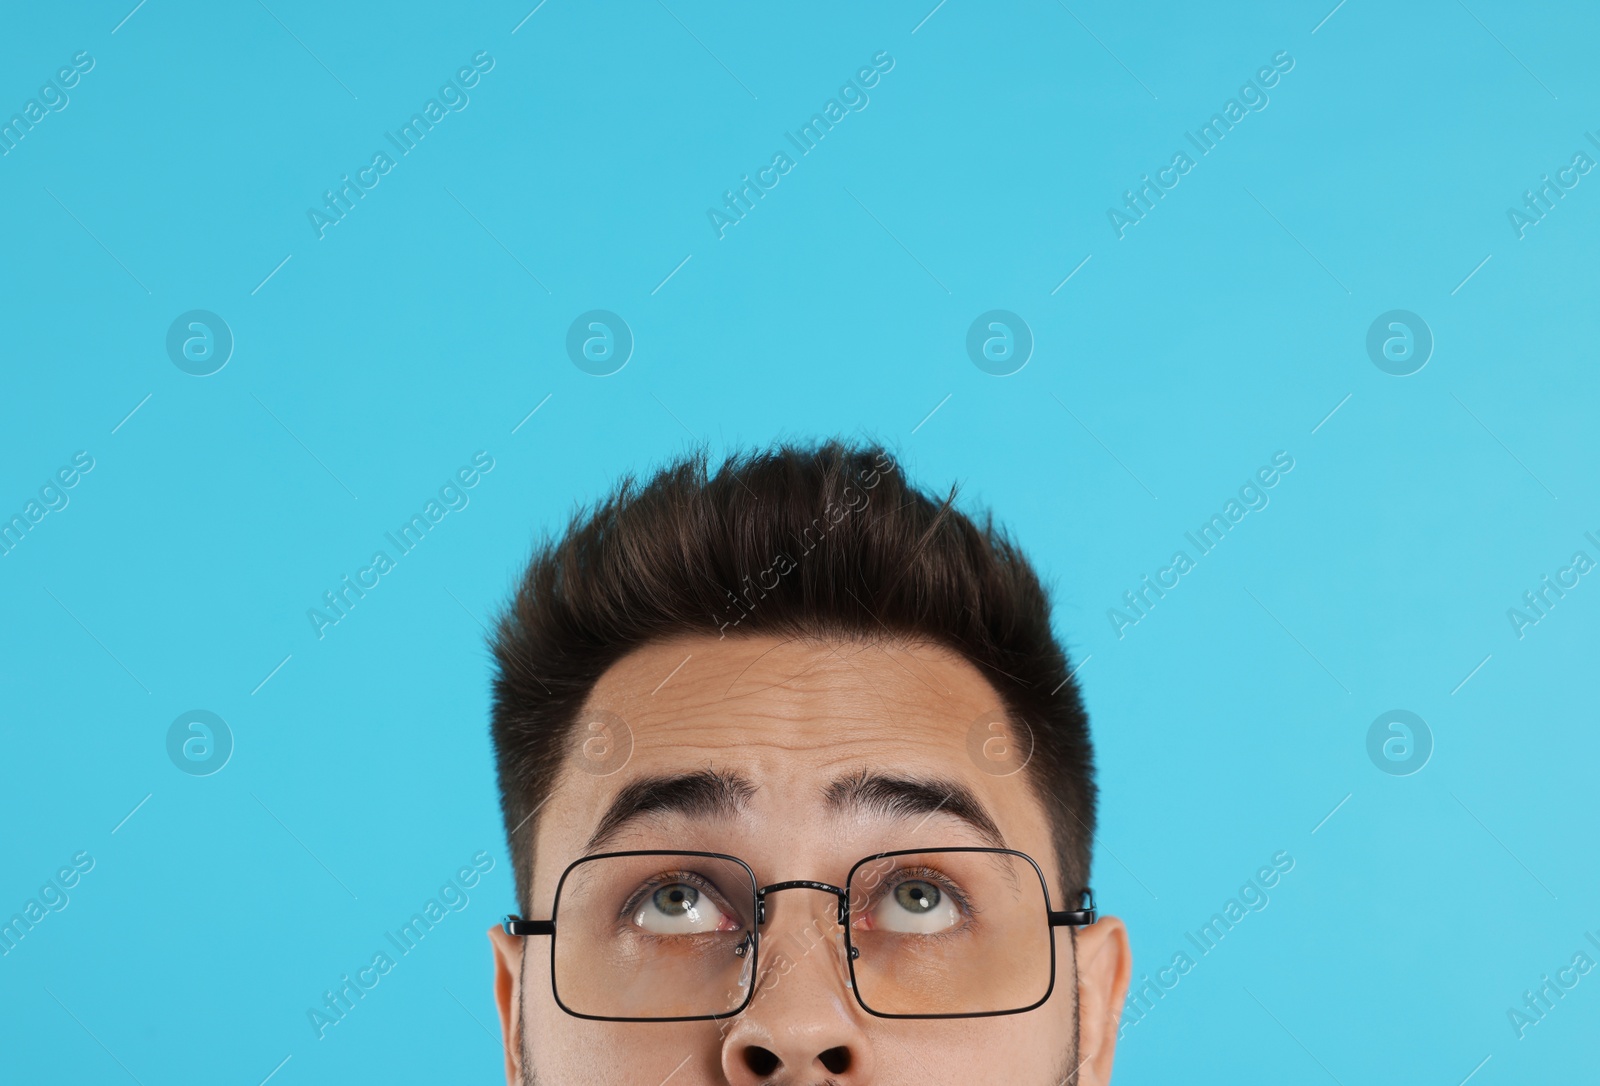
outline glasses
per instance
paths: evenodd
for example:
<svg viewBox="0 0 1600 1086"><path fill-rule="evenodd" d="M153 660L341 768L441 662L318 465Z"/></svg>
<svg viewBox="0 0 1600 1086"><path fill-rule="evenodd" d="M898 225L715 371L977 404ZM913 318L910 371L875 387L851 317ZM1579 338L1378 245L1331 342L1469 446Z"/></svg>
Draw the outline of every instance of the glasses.
<svg viewBox="0 0 1600 1086"><path fill-rule="evenodd" d="M801 889L835 895L836 920L816 919L779 945L778 961L795 960L825 943L842 948L853 992L864 1011L883 1018L954 1018L1004 1015L1030 1011L1047 1001L1055 985L1055 928L1087 926L1096 920L1091 890L1082 890L1079 909L1054 911L1039 864L1020 851L964 847L886 852L866 857L851 867L844 887L802 879L759 887L750 865L733 856L709 852L631 851L583 857L568 866L558 883L551 920L506 919L502 927L511 936L551 936L551 979L555 1001L567 1013L579 1018L614 1021L685 1021L728 1018L746 1009L760 984L769 988L778 978L761 981L759 959L770 894Z"/></svg>

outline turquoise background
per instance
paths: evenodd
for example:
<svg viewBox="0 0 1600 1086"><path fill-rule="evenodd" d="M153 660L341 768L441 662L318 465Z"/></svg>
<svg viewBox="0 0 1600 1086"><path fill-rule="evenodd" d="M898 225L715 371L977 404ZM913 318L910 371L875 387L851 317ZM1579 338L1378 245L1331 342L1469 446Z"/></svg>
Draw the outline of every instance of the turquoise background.
<svg viewBox="0 0 1600 1086"><path fill-rule="evenodd" d="M1519 1039L1507 1012L1600 935L1596 702L1600 586L1587 576L1519 639L1506 613L1600 534L1594 451L1600 174L1583 179L1521 238L1506 214L1600 130L1595 11L1577 3L1261 4L911 3L776 10L697 3L407 5L123 3L11 6L0 39L0 119L84 49L96 65L0 163L6 226L0 265L0 516L11 518L81 449L95 465L0 563L0 920L82 850L95 866L0 963L0 1061L15 1081L273 1083L500 1081L486 926L513 904L487 745L486 623L539 535L618 478L703 442L715 453L783 438L857 434L890 442L915 480L997 510L1048 576L1093 720L1104 800L1094 882L1103 908L1129 922L1139 977L1163 965L1278 850L1296 860L1270 898L1123 1034L1116 1082L1571 1082L1600 1059L1600 973L1587 976ZM306 1012L482 849L495 864L470 899L320 1041ZM482 449L496 465L429 537L320 640L305 615ZM1106 615L1281 449L1295 465L1218 548L1120 639ZM319 239L306 214L481 50L496 61L469 98ZM720 240L706 214L881 50L896 64L847 118ZM1119 240L1107 213L1282 50L1296 62L1269 97ZM594 308L621 314L637 341L625 369L595 378L567 358L567 325ZM201 308L227 321L236 346L215 376L182 373L164 347L174 317ZM1367 357L1368 325L1393 308L1419 314L1436 340L1424 369L1394 378ZM168 726L197 707L226 720L236 745L220 773L192 777L167 757ZM996 378L967 357L968 325L993 308L1026 320L1036 344L1021 372ZM1368 725L1396 707L1427 721L1434 750L1420 773L1393 777L1367 756Z"/></svg>

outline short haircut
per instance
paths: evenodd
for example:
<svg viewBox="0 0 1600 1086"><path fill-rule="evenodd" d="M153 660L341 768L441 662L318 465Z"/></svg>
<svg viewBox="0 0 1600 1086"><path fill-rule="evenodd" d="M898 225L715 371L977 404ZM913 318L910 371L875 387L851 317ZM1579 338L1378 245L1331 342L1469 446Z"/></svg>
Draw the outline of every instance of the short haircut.
<svg viewBox="0 0 1600 1086"><path fill-rule="evenodd" d="M1025 723L1032 735L1032 756L1023 771L1047 813L1066 894L1072 901L1088 881L1096 806L1092 750L1085 712L1064 651L1052 633L1048 595L1016 543L985 515L978 522L954 508L955 490L941 500L912 486L882 446L785 444L728 458L713 473L703 452L676 459L642 484L625 477L609 497L575 515L563 535L540 543L491 640L496 663L491 724L505 824L521 907L530 907L536 814L560 776L577 718L597 681L616 661L644 645L686 634L752 635L936 644L969 661L994 686L1008 719Z"/></svg>

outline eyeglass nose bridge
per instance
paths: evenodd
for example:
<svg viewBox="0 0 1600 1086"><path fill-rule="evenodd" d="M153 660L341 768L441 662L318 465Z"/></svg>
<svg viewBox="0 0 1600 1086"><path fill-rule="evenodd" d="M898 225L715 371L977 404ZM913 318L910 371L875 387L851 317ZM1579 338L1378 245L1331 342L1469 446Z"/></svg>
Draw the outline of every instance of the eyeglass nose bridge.
<svg viewBox="0 0 1600 1086"><path fill-rule="evenodd" d="M766 923L766 898L768 894L791 889L808 889L833 894L837 899L837 922L844 927L848 921L848 894L846 890L833 884L808 880L791 880L772 884L758 889L756 895L756 922L758 926Z"/></svg>

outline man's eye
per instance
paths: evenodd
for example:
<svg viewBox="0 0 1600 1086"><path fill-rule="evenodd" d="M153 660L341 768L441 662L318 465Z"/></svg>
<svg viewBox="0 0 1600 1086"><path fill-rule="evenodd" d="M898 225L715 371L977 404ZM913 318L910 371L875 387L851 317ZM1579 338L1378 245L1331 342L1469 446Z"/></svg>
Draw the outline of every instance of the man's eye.
<svg viewBox="0 0 1600 1086"><path fill-rule="evenodd" d="M961 921L961 912L956 901L936 884L928 880L912 878L897 883L890 892L883 896L872 911L871 926L878 930L919 934L932 934L956 928Z"/></svg>
<svg viewBox="0 0 1600 1086"><path fill-rule="evenodd" d="M633 920L638 927L655 934L693 934L705 932L735 930L738 925L709 897L687 883L678 882L662 885L649 894L635 912Z"/></svg>

